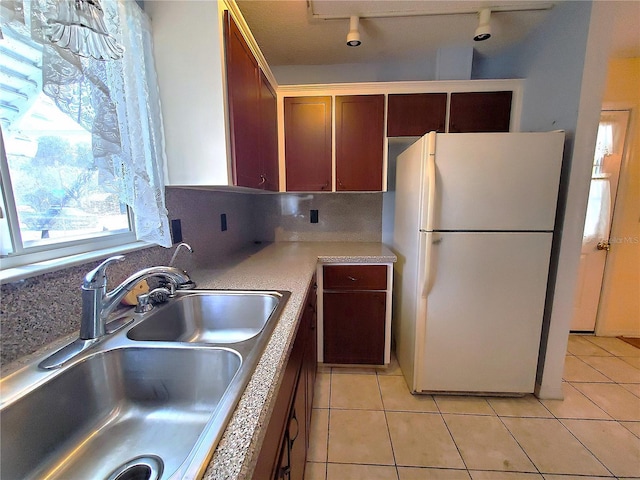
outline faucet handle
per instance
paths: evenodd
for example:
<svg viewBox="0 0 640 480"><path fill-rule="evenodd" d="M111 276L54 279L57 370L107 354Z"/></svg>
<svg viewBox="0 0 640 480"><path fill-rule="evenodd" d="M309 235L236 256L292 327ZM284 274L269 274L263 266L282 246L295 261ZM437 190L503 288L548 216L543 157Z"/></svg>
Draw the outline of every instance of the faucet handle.
<svg viewBox="0 0 640 480"><path fill-rule="evenodd" d="M88 289L99 289L106 286L107 281L106 276L106 269L111 263L120 262L125 259L125 255L116 255L104 260L101 264L86 275L83 284L83 288Z"/></svg>

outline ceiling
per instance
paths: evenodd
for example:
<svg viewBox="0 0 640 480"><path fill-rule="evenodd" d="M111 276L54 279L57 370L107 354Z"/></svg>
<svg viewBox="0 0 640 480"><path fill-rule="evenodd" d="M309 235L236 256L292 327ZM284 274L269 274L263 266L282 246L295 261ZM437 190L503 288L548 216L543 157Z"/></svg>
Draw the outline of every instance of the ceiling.
<svg viewBox="0 0 640 480"><path fill-rule="evenodd" d="M477 11L482 5L490 5L494 9L507 9L528 6L549 8L559 1L528 0L492 1L356 0L235 0L270 66L392 63L433 61L439 47L473 47L479 54L492 55L523 39L550 14L550 10L516 11L493 11L491 18L492 38L483 42L475 42L472 38L478 24ZM613 53L616 57L640 56L640 1L628 1L614 2L619 9L614 30ZM346 35L349 29L348 15L361 15L360 30L362 45L355 47L346 47ZM402 16L435 11L442 12L469 12L465 13L410 16Z"/></svg>

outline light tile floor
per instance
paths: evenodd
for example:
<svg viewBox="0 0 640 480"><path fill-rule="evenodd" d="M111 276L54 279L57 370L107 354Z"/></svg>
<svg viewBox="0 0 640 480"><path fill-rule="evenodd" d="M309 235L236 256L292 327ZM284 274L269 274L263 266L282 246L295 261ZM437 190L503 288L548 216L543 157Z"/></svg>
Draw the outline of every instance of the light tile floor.
<svg viewBox="0 0 640 480"><path fill-rule="evenodd" d="M316 391L305 480L575 480L591 480L599 478L640 478L640 350L617 339L570 335L565 367L564 400L539 400L533 395L517 398L474 397L433 395L411 395L395 359L387 370L326 368L321 366L317 376Z"/></svg>

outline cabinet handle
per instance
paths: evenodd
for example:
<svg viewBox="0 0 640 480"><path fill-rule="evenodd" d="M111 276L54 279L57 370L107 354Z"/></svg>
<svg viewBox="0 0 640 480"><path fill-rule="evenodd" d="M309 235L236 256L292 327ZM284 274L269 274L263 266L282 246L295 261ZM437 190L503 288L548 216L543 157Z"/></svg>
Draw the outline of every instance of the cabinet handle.
<svg viewBox="0 0 640 480"><path fill-rule="evenodd" d="M354 281L354 282L358 280L358 279L351 276L348 276L347 278L352 281Z"/></svg>
<svg viewBox="0 0 640 480"><path fill-rule="evenodd" d="M280 480L290 479L290 471L291 469L289 465L285 467L283 467L281 468L279 473L278 478Z"/></svg>
<svg viewBox="0 0 640 480"><path fill-rule="evenodd" d="M261 186L265 184L267 179L265 175L261 174L260 177L261 181L259 182L259 186Z"/></svg>
<svg viewBox="0 0 640 480"><path fill-rule="evenodd" d="M329 181L327 181L321 186L321 190L327 190L329 186Z"/></svg>
<svg viewBox="0 0 640 480"><path fill-rule="evenodd" d="M289 442L289 448L292 449L295 441L297 438L299 434L299 425L298 418L297 420L295 409L291 420L295 420L296 428L296 432L295 436L292 437Z"/></svg>
<svg viewBox="0 0 640 480"><path fill-rule="evenodd" d="M342 190L344 187L344 186L340 179L338 179L338 185Z"/></svg>

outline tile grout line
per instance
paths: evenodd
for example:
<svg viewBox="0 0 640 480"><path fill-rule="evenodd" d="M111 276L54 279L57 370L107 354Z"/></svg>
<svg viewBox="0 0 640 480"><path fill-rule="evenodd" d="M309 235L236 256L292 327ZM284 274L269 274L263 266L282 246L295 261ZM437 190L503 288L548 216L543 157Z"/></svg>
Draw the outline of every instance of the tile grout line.
<svg viewBox="0 0 640 480"><path fill-rule="evenodd" d="M597 343L592 341L591 338L613 338L621 342L626 345L628 345L624 342L616 337L598 337L594 334L592 335L585 335L584 338L592 344L601 349L609 353L611 356L618 357L623 356L612 352L605 347L602 346ZM630 345L629 346L633 348L638 348L636 347L632 347L634 346Z"/></svg>
<svg viewBox="0 0 640 480"><path fill-rule="evenodd" d="M488 402L490 407L495 413L500 422L509 434L513 439L524 454L534 467L539 475L543 476L539 468L533 460L508 427L490 402ZM548 412L552 415L554 413ZM524 418L522 417L515 417L518 418Z"/></svg>
<svg viewBox="0 0 640 480"><path fill-rule="evenodd" d="M385 417L385 423L387 427L387 431L389 438L392 453L396 475L397 480L399 480L399 473L398 466L396 458L395 450L392 439L387 415L387 412L381 387L379 380L378 372L376 370L376 383L377 383L383 409L384 419Z"/></svg>
<svg viewBox="0 0 640 480"><path fill-rule="evenodd" d="M601 420L617 422L618 420L614 418L599 405L586 395L578 388L574 387L574 383L594 385L606 385L598 382L569 382L565 380L573 389L581 395L596 408L610 418L592 418L570 417L559 417L551 411L552 415L559 420Z"/></svg>
<svg viewBox="0 0 640 480"><path fill-rule="evenodd" d="M567 432L576 439L576 441L582 445L585 449L585 450L589 452L595 460L599 463L615 478L617 478L617 476L596 456L594 452L593 452L579 439L577 437L561 420L557 420ZM582 419L577 421L583 421Z"/></svg>
<svg viewBox="0 0 640 480"><path fill-rule="evenodd" d="M438 410L437 414L438 413L456 449L462 461L466 471L470 478L472 478L470 471L457 443L447 423L441 410L440 406L436 400L436 395L431 395Z"/></svg>
<svg viewBox="0 0 640 480"><path fill-rule="evenodd" d="M328 462L329 448L330 435L331 415L331 400L332 394L333 372L333 367L330 367L329 374L329 392L327 410L328 408L327 433L326 446L325 469L325 473L324 478L327 480L328 478L328 468L329 460Z"/></svg>
<svg viewBox="0 0 640 480"><path fill-rule="evenodd" d="M593 382L596 383L618 383L612 378L608 375L592 365L591 365L585 361L581 358L583 356L577 356L576 354L575 358L576 358L581 362L594 370L610 380L610 382ZM617 358L619 357L612 356L612 358ZM608 357L601 357L604 358L610 358ZM581 382L584 383L588 383L586 382Z"/></svg>

